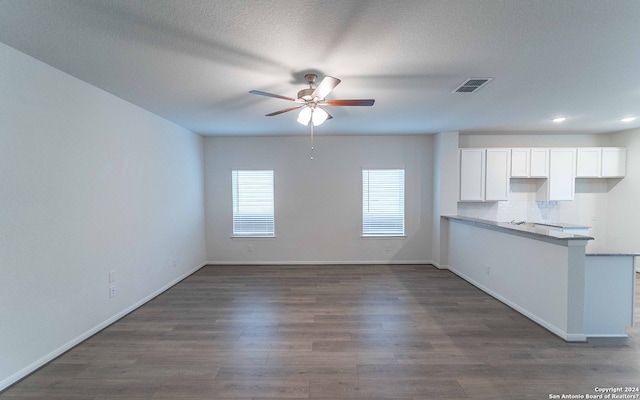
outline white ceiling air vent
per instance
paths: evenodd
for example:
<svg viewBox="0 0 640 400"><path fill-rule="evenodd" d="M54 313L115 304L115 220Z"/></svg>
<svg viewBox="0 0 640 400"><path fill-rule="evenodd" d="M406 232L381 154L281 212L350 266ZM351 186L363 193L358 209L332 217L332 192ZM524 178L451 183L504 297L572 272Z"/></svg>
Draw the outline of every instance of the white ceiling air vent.
<svg viewBox="0 0 640 400"><path fill-rule="evenodd" d="M494 78L469 78L454 90L452 93L472 93L476 91L485 85Z"/></svg>

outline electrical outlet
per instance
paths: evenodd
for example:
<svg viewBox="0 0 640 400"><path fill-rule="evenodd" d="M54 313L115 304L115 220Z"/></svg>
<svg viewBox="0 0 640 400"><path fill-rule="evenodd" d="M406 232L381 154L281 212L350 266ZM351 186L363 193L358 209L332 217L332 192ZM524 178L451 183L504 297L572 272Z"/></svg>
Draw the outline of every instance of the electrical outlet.
<svg viewBox="0 0 640 400"><path fill-rule="evenodd" d="M253 251L253 247L252 245L248 245L248 252L252 252Z"/></svg>
<svg viewBox="0 0 640 400"><path fill-rule="evenodd" d="M109 297L112 298L116 296L116 287L115 285L111 285L109 288Z"/></svg>
<svg viewBox="0 0 640 400"><path fill-rule="evenodd" d="M390 250L390 246L389 244L385 244L385 252L389 252Z"/></svg>

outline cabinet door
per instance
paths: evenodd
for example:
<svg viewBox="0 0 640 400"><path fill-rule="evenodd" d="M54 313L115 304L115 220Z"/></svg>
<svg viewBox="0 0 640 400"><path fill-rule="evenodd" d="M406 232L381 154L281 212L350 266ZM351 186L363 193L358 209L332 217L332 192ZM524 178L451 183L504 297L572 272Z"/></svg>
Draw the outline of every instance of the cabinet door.
<svg viewBox="0 0 640 400"><path fill-rule="evenodd" d="M576 148L557 148L550 150L549 189L548 196L550 200L573 200L575 189L575 162Z"/></svg>
<svg viewBox="0 0 640 400"><path fill-rule="evenodd" d="M603 148L602 150L601 175L603 178L614 177L624 177L626 173L626 148Z"/></svg>
<svg viewBox="0 0 640 400"><path fill-rule="evenodd" d="M525 178L529 177L530 173L530 149L526 148L515 148L511 150L511 172L510 176L516 178Z"/></svg>
<svg viewBox="0 0 640 400"><path fill-rule="evenodd" d="M507 149L486 149L486 165L485 200L490 201L497 201L508 200L510 177L510 158L511 152Z"/></svg>
<svg viewBox="0 0 640 400"><path fill-rule="evenodd" d="M485 149L460 149L460 188L459 192L461 201L483 201L485 189Z"/></svg>
<svg viewBox="0 0 640 400"><path fill-rule="evenodd" d="M576 177L581 178L596 178L601 176L601 156L602 148L577 148L577 160Z"/></svg>
<svg viewBox="0 0 640 400"><path fill-rule="evenodd" d="M530 156L530 178L548 178L549 174L549 149L543 148L532 148Z"/></svg>

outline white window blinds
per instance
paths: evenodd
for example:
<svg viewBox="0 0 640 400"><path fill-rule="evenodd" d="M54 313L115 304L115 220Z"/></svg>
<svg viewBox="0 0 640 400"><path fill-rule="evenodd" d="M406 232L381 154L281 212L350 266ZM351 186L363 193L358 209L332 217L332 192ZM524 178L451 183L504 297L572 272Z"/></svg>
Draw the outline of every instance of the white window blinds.
<svg viewBox="0 0 640 400"><path fill-rule="evenodd" d="M274 236L274 174L272 170L232 170L233 236Z"/></svg>
<svg viewBox="0 0 640 400"><path fill-rule="evenodd" d="M362 170L363 214L363 221L362 232L364 236L404 236L404 191L405 187L404 180L404 169L379 169L375 170Z"/></svg>

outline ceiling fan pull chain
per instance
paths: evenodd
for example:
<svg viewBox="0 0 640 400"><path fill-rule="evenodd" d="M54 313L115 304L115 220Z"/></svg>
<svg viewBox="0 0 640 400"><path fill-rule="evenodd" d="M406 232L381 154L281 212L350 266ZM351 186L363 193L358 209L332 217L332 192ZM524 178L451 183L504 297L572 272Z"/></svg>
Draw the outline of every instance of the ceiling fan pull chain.
<svg viewBox="0 0 640 400"><path fill-rule="evenodd" d="M310 121L311 133L311 155L310 159L312 160L314 159L313 155L314 147L314 126L313 122Z"/></svg>

